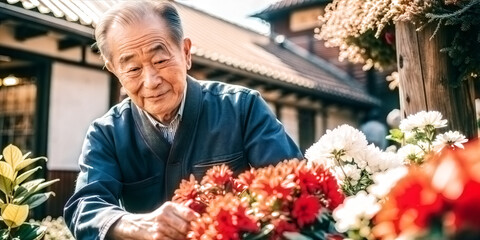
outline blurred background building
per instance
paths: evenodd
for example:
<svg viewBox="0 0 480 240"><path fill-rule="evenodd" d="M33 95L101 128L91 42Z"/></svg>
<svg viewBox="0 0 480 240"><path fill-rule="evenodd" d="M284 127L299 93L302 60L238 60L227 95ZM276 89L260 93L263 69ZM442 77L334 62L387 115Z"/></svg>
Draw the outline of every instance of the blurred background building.
<svg viewBox="0 0 480 240"><path fill-rule="evenodd" d="M0 0L0 146L5 147L9 143L15 144L25 151L32 151L34 156L44 155L50 158L43 173L46 178L60 178L61 182L51 188L58 195L49 200L46 208L37 211L40 216L46 215L59 216L66 200L73 191L74 183L78 170L77 162L84 136L90 123L102 115L121 98L120 86L116 78L105 70L96 49L92 49L93 40L93 28L103 12L119 1L115 0L92 1L88 0ZM258 90L281 121L292 138L304 150L316 141L325 131L344 123L357 127L366 112L373 108L382 107L384 117L389 109L380 103L379 98L388 99L388 106L398 104L398 96L391 92L384 92L386 81L374 72L362 72L358 66L338 62L336 49L324 49L323 43L313 37L313 31L318 25L317 17L328 2L320 1L282 0L253 15L271 23L271 35L267 36L186 5L177 3L182 18L186 36L192 39L193 66L189 73L197 79L207 79L242 85Z"/></svg>

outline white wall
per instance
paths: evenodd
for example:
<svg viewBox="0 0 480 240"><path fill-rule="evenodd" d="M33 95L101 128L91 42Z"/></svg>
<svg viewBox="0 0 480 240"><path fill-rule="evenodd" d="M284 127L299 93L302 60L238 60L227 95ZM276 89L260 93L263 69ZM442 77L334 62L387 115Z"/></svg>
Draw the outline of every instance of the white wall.
<svg viewBox="0 0 480 240"><path fill-rule="evenodd" d="M289 135L294 141L298 146L299 142L299 132L298 113L296 108L288 106L282 106L280 110L280 114L281 118L280 120L283 124L285 128L286 131Z"/></svg>
<svg viewBox="0 0 480 240"><path fill-rule="evenodd" d="M100 117L107 111L109 106L110 78L106 72L62 63L54 63L52 66L52 74L49 113L48 146L48 160L47 165L50 170L78 170L77 163L78 159L86 132L91 122L96 118Z"/></svg>
<svg viewBox="0 0 480 240"><path fill-rule="evenodd" d="M327 124L326 129L333 129L340 125L345 124L347 124L355 128L359 127L358 126L359 119L355 116L352 110L344 107L340 108L339 106L329 106L327 109Z"/></svg>
<svg viewBox="0 0 480 240"><path fill-rule="evenodd" d="M324 124L323 115L321 112L316 112L315 117L315 137L314 142L318 141L325 133L326 131Z"/></svg>

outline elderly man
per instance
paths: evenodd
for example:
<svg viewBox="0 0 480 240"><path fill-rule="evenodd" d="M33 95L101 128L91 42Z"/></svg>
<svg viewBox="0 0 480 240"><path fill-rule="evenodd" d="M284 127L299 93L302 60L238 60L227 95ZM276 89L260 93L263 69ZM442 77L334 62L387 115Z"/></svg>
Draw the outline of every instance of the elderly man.
<svg viewBox="0 0 480 240"><path fill-rule="evenodd" d="M95 32L96 40L108 70L117 76L129 97L114 107L105 115L95 121L88 130L79 161L81 171L78 177L75 192L65 206L65 220L77 239L184 239L190 222L197 215L188 208L168 201L183 178L187 178L191 173L200 178L212 165L227 164L237 173L251 166L258 167L276 163L284 159L301 158L301 153L257 92L241 87L207 81L197 81L186 74L191 65L191 39L184 38L181 23L176 9L167 1L124 1L118 6L108 11L97 25Z"/></svg>

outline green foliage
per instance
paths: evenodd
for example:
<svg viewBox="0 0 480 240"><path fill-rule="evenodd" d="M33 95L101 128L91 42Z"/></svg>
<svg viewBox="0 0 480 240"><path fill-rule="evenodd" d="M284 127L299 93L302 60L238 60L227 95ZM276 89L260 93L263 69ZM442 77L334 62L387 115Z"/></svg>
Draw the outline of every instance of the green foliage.
<svg viewBox="0 0 480 240"><path fill-rule="evenodd" d="M454 32L453 38L448 47L441 49L441 52L446 53L452 60L452 64L458 68L459 72L459 77L451 81L452 86L456 86L463 80L468 80L480 78L480 51L477 50L480 49L480 0L473 0L471 1L457 1L455 5L450 5L435 9L434 13L427 13L426 16L429 20L429 22L437 24L437 30L441 27L448 27L448 30Z"/></svg>
<svg viewBox="0 0 480 240"><path fill-rule="evenodd" d="M34 208L45 202L51 196L55 194L52 192L40 192L45 188L58 181L58 179L47 181L44 179L35 179L27 181L34 173L41 169L40 165L31 169L27 168L39 160L47 160L43 157L37 158L28 158L30 153L22 154L21 150L17 147L13 145L9 145L3 151L0 162L0 204L1 214L0 223L1 227L0 236L0 240L34 240L41 239L47 228L34 223L24 223L28 216L29 210Z"/></svg>

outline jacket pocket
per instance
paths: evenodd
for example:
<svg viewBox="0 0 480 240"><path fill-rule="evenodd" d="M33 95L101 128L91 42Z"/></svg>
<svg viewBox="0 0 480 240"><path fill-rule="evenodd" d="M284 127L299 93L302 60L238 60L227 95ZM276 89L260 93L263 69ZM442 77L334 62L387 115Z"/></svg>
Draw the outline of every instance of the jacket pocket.
<svg viewBox="0 0 480 240"><path fill-rule="evenodd" d="M135 213L143 213L150 212L154 210L159 207L163 199L164 191L163 184L164 186L164 177L162 174L139 181L130 183L124 183L122 193L122 201L123 205L127 211Z"/></svg>
<svg viewBox="0 0 480 240"><path fill-rule="evenodd" d="M249 165L245 160L243 156L243 152L239 152L231 154L224 155L211 158L199 161L200 162L192 167L192 173L199 182L202 178L205 174L205 172L214 166L219 166L223 164L227 165L233 172L235 176L241 173L247 169Z"/></svg>

